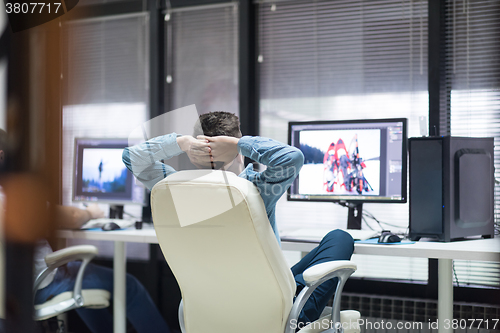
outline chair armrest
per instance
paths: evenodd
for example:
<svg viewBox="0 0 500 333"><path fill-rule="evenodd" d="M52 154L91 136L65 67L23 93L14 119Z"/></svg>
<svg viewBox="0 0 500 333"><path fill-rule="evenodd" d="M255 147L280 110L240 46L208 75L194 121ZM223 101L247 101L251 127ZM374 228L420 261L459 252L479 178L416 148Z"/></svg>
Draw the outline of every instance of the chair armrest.
<svg viewBox="0 0 500 333"><path fill-rule="evenodd" d="M45 257L45 261L47 266L51 266L55 265L57 267L61 266L68 262L80 259L81 260L88 257L93 257L98 254L98 250L95 246L91 245L79 245L62 249L49 254Z"/></svg>
<svg viewBox="0 0 500 333"><path fill-rule="evenodd" d="M334 278L338 278L338 282L334 296L332 316L332 321L334 324L341 322L340 315L340 309L341 293L345 283L349 277L351 275L356 271L357 265L350 261L342 260L344 261L331 261L316 265L309 268L303 272L303 277L306 284L295 300L289 315L287 325L285 329L285 333L295 333L294 321L296 323L300 313L304 305L316 288L326 281Z"/></svg>
<svg viewBox="0 0 500 333"><path fill-rule="evenodd" d="M82 262L75 281L74 292L74 297L79 305L81 302L81 284L84 271L87 265L98 253L98 249L92 245L78 245L56 251L46 256L45 261L48 267L45 269L36 277L33 289L33 296L35 296L37 290L44 279L53 271L57 268L70 262L73 261L81 260Z"/></svg>
<svg viewBox="0 0 500 333"><path fill-rule="evenodd" d="M342 269L351 269L355 271L357 270L357 265L351 261L345 260L340 261L332 261L318 264L309 268L303 272L303 278L307 285L311 285L316 282L331 274L336 272Z"/></svg>
<svg viewBox="0 0 500 333"><path fill-rule="evenodd" d="M46 318L77 308L84 306L85 300L83 299L82 288L83 275L89 262L97 255L98 251L96 247L91 245L82 245L78 246L74 246L53 252L45 257L45 261L48 267L41 272L36 278L33 289L33 297L35 297L38 288L44 279L52 272L59 267L69 262L81 260L82 262L78 270L71 299L68 299L58 304L36 309L34 316L36 320L40 320ZM87 292L86 296L93 295L88 293Z"/></svg>

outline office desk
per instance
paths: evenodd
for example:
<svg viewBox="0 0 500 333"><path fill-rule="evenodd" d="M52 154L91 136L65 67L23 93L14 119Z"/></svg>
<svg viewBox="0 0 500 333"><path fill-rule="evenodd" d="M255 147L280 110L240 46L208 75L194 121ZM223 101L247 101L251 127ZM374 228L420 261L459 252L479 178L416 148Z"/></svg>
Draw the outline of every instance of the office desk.
<svg viewBox="0 0 500 333"><path fill-rule="evenodd" d="M144 229L138 230L133 229L109 231L89 230L60 230L56 233L58 237L68 239L82 239L108 241L114 241L113 275L114 279L113 314L113 329L114 333L126 333L126 252L125 243L128 242L158 244L158 242L154 228L146 224Z"/></svg>
<svg viewBox="0 0 500 333"><path fill-rule="evenodd" d="M445 329L444 325L446 319L453 319L453 278L452 263L453 259L462 260L489 261L500 262L500 238L484 239L450 242L451 243L433 242L417 242L413 244L399 245L364 244L356 243L354 253L366 255L399 256L405 257L428 258L438 259L438 311L439 333L452 332L452 329ZM282 239L282 250L308 252L318 245L318 243L306 242L301 242L297 240L289 241Z"/></svg>
<svg viewBox="0 0 500 333"><path fill-rule="evenodd" d="M452 329L446 330L443 325L445 319L453 318L453 286L452 259L500 262L500 238L491 239L462 241L448 243L434 242L416 242L415 244L401 245L356 244L354 254L410 257L423 258L433 258L438 259L438 316L440 333L452 332ZM103 232L99 231L59 230L57 235L62 238L67 238L114 241L114 333L125 333L126 325L126 307L125 286L126 264L125 242L159 244L153 227L146 228L141 230L123 230ZM282 250L308 252L320 243L293 241L282 239Z"/></svg>

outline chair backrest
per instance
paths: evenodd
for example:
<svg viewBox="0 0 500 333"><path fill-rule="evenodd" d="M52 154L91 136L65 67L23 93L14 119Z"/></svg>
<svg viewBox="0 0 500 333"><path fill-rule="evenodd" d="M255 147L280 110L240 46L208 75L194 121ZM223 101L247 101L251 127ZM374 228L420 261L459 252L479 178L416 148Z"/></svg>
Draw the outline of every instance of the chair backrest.
<svg viewBox="0 0 500 333"><path fill-rule="evenodd" d="M153 219L158 240L166 260L174 274L182 292L185 328L188 333L282 332L291 309L296 286L268 220L265 207L257 188L250 182L230 172L206 170L194 170L175 173L156 184L152 190L151 199Z"/></svg>

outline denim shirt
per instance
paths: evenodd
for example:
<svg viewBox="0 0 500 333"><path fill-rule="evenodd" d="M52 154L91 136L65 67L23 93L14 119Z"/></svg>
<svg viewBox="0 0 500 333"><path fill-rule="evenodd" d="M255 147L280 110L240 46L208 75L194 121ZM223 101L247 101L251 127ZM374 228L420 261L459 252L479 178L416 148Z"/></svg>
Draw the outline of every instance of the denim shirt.
<svg viewBox="0 0 500 333"><path fill-rule="evenodd" d="M252 163L248 165L239 176L248 180L257 187L265 205L268 218L279 244L281 244L275 216L276 204L279 199L286 191L298 175L304 161L303 153L298 149L268 138L245 136L238 141L238 150L240 154L266 166L266 170L260 172L254 171ZM171 174L176 173L175 169L161 161L166 160L183 153L176 141L178 134L173 133L157 137L140 144L124 149L122 159L126 166L150 191L156 183Z"/></svg>

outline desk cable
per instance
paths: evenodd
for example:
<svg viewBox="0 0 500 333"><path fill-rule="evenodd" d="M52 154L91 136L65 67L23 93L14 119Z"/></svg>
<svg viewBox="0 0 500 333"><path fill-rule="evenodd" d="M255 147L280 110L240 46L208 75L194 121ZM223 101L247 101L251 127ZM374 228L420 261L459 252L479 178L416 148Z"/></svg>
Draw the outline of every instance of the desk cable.
<svg viewBox="0 0 500 333"><path fill-rule="evenodd" d="M455 279L457 286L457 287L461 287L460 286L457 274L455 268L455 263L452 259L452 268Z"/></svg>
<svg viewBox="0 0 500 333"><path fill-rule="evenodd" d="M382 221L378 219L371 213L365 209L363 209L362 216L362 220L370 230L376 230L368 223L367 218L369 218L376 222L380 227L382 232L383 231L388 229L383 225L396 228L401 228L401 226L400 226ZM408 235L409 231L409 227L407 227L405 232L396 234L401 235L406 238ZM337 202L338 205L345 207L349 207L347 203L343 202Z"/></svg>
<svg viewBox="0 0 500 333"><path fill-rule="evenodd" d="M381 231L385 230L385 229L378 220L374 218L372 214L368 213L367 215L363 210L361 217L362 220L369 229L375 231L375 230L367 221L366 217L369 217L373 219L378 223L382 230ZM341 201L339 202L335 202L339 205L343 207L349 208L349 204L346 202Z"/></svg>
<svg viewBox="0 0 500 333"><path fill-rule="evenodd" d="M367 217L375 221L379 225L382 230L387 230L383 225L396 228L401 228L401 226L382 221L378 219L371 213L365 209L363 211L363 216L362 218L363 220L370 229L374 230L367 222L365 218L366 217ZM406 229L407 231L402 233L398 233L396 234L402 235L406 238L408 236L409 228L408 226Z"/></svg>

